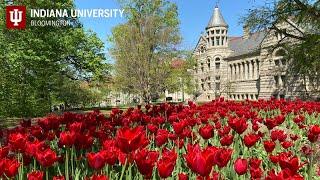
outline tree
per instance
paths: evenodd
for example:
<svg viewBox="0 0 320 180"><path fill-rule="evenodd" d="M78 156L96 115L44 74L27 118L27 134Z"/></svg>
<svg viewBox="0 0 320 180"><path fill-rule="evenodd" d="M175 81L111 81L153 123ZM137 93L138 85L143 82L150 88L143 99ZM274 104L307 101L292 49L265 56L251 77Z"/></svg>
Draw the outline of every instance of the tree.
<svg viewBox="0 0 320 180"><path fill-rule="evenodd" d="M170 72L168 78L166 78L165 85L165 89L169 91L170 92L176 92L181 91L184 95L184 93L191 94L195 94L195 87L193 82L194 80L192 75L192 71L191 71L195 65L195 60L193 56L192 57L192 52L188 51L180 51L182 52L178 52L177 57L172 62L170 68L169 66ZM184 97L183 100L184 102Z"/></svg>
<svg viewBox="0 0 320 180"><path fill-rule="evenodd" d="M284 36L277 46L282 46L288 51L286 59L292 59L288 72L292 77L297 75L303 78L306 93L308 90L307 85L310 89L307 95L320 95L320 72L319 74L320 65L320 1L310 0L279 0L272 3L267 3L265 6L249 10L248 15L241 20L254 31L265 29L273 30L284 35ZM278 23L287 23L291 29L295 31L287 31L278 27ZM299 43L292 44L284 44L280 42L290 38ZM292 33L297 32L299 33Z"/></svg>
<svg viewBox="0 0 320 180"><path fill-rule="evenodd" d="M115 84L118 88L120 90L128 93L140 95L144 102L150 102L150 100L157 97L164 92L166 87L165 84L166 79L170 74L170 63L174 56L173 52L176 45L180 42L179 23L177 9L176 5L166 0L119 0L120 5L125 9L126 17L128 21L113 28L110 40L113 46L110 51L116 61L115 66Z"/></svg>
<svg viewBox="0 0 320 180"><path fill-rule="evenodd" d="M89 31L85 31L78 19L66 18L73 25L65 27L54 27L50 26L40 27L33 27L28 24L25 30L7 30L4 23L0 24L0 89L0 116L28 117L41 116L50 111L54 101L60 102L64 102L69 99L74 99L77 93L61 93L66 89L72 89L78 86L77 84L90 79L98 79L103 76L108 72L109 66L105 61L105 56L103 52L104 45L98 37L93 33ZM70 9L74 7L73 1L67 1L57 0L53 2L26 0L22 3L29 8L56 9ZM4 9L6 5L13 3L10 1L0 1L0 8ZM4 13L1 13L0 18L1 22L5 22ZM27 11L27 19L30 19L30 15ZM59 18L51 18L51 20L56 20ZM65 97L71 95L73 97Z"/></svg>

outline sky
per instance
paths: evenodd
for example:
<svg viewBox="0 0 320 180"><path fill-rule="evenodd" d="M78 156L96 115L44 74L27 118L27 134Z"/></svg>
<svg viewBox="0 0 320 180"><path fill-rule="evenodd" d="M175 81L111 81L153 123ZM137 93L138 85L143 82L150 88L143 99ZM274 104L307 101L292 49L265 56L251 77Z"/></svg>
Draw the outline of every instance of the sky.
<svg viewBox="0 0 320 180"><path fill-rule="evenodd" d="M194 0L169 0L172 2L176 3L178 7L179 18L180 22L180 29L183 40L180 46L181 49L187 49L191 50L195 47L201 33L205 31L205 28L208 23L210 18L217 3L223 16L229 27L229 36L242 36L242 26L239 22L242 16L246 15L248 9L264 5L265 0ZM106 45L106 51L110 45L106 39L111 33L111 29L118 24L126 21L127 19L119 17L107 18L81 18L80 20L86 29L90 29L96 33ZM109 9L120 8L117 0L75 0L77 8L84 9L98 8Z"/></svg>

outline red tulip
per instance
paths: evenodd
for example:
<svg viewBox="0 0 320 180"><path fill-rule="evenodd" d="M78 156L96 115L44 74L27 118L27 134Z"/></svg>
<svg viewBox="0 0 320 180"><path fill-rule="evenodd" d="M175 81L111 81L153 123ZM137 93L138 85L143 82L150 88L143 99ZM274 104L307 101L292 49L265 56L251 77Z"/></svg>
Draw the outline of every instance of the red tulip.
<svg viewBox="0 0 320 180"><path fill-rule="evenodd" d="M246 173L248 169L248 163L246 159L243 159L239 158L235 161L234 165L234 169L238 175L242 175Z"/></svg>
<svg viewBox="0 0 320 180"><path fill-rule="evenodd" d="M293 143L290 141L285 141L281 143L281 145L284 149L288 149L289 147L293 146Z"/></svg>
<svg viewBox="0 0 320 180"><path fill-rule="evenodd" d="M274 141L279 140L281 142L286 141L284 140L288 137L287 136L283 130L273 130L271 133L271 139Z"/></svg>
<svg viewBox="0 0 320 180"><path fill-rule="evenodd" d="M261 179L261 178L263 174L263 172L261 168L251 168L250 166L250 171L251 179Z"/></svg>
<svg viewBox="0 0 320 180"><path fill-rule="evenodd" d="M122 152L127 153L137 150L137 149L145 147L149 142L147 138L146 139L146 134L143 127L141 126L139 126L132 129L125 127L118 129L116 137L116 141L117 145L120 149Z"/></svg>
<svg viewBox="0 0 320 180"><path fill-rule="evenodd" d="M309 141L313 143L313 142L317 141L320 133L320 126L318 125L314 125L310 126L307 136Z"/></svg>
<svg viewBox="0 0 320 180"><path fill-rule="evenodd" d="M145 176L145 178L150 178L152 174L153 169L155 164L156 161L157 163L158 155L159 155L158 152L154 151L149 151L145 149L141 149L143 150L140 150L134 154L134 159L137 165L138 169L141 174Z"/></svg>
<svg viewBox="0 0 320 180"><path fill-rule="evenodd" d="M8 177L10 178L16 176L16 175L18 172L19 166L20 168L20 164L16 159L10 160L12 159L5 159L3 160L4 166L4 174Z"/></svg>
<svg viewBox="0 0 320 180"><path fill-rule="evenodd" d="M209 125L206 125L202 127L200 127L199 132L200 135L205 139L209 139L213 137L213 128L212 126L208 124Z"/></svg>
<svg viewBox="0 0 320 180"><path fill-rule="evenodd" d="M159 129L157 132L155 139L156 144L159 148L160 147L164 144L167 143L169 134L168 130L164 129Z"/></svg>
<svg viewBox="0 0 320 180"><path fill-rule="evenodd" d="M98 152L96 153L90 152L92 153L88 153L87 156L88 163L90 167L96 170L99 170L105 166L106 160L104 155L106 155L102 152Z"/></svg>
<svg viewBox="0 0 320 180"><path fill-rule="evenodd" d="M103 175L94 175L89 178L87 179L92 180L109 180L109 178L107 176Z"/></svg>
<svg viewBox="0 0 320 180"><path fill-rule="evenodd" d="M37 151L44 147L45 146L45 142L43 141L39 141L37 140L33 142L27 142L26 145L25 153L29 156L36 156Z"/></svg>
<svg viewBox="0 0 320 180"><path fill-rule="evenodd" d="M230 134L223 136L220 140L220 144L223 146L230 146L233 142L233 140L234 136L232 135L228 135Z"/></svg>
<svg viewBox="0 0 320 180"><path fill-rule="evenodd" d="M244 138L244 144L249 148L255 145L255 144L258 140L259 142L260 136L256 134L247 134L249 135L245 135Z"/></svg>
<svg viewBox="0 0 320 180"><path fill-rule="evenodd" d="M264 147L267 153L268 151L269 153L273 151L276 145L275 142L271 141L264 141L264 143L263 141Z"/></svg>
<svg viewBox="0 0 320 180"><path fill-rule="evenodd" d="M153 124L149 124L148 123L147 128L150 132L154 134L155 133L157 132L158 128L159 127Z"/></svg>
<svg viewBox="0 0 320 180"><path fill-rule="evenodd" d="M19 151L23 151L25 150L25 146L27 141L27 139L26 135L19 133L14 133L9 135L9 143L12 149L12 150Z"/></svg>
<svg viewBox="0 0 320 180"><path fill-rule="evenodd" d="M94 139L90 134L77 134L75 142L75 147L78 149L90 149L92 147Z"/></svg>
<svg viewBox="0 0 320 180"><path fill-rule="evenodd" d="M259 168L261 164L262 160L257 158L250 158L249 163L250 167L253 168Z"/></svg>
<svg viewBox="0 0 320 180"><path fill-rule="evenodd" d="M193 172L197 173L202 176L207 176L210 174L212 167L214 164L214 160L217 149L218 148L213 147L209 147L201 151L199 144L193 145L188 144L187 149L187 154L185 154L185 158L188 166Z"/></svg>
<svg viewBox="0 0 320 180"><path fill-rule="evenodd" d="M225 167L231 158L232 152L232 150L231 149L221 148L215 153L214 160L215 164L218 165L219 168L221 168Z"/></svg>
<svg viewBox="0 0 320 180"><path fill-rule="evenodd" d="M68 129L73 132L78 133L82 132L84 129L84 123L82 122L75 122L71 124L70 125Z"/></svg>
<svg viewBox="0 0 320 180"><path fill-rule="evenodd" d="M178 122L173 122L172 125L174 130L177 135L181 134L182 133L184 128L186 125L185 121L182 121Z"/></svg>
<svg viewBox="0 0 320 180"><path fill-rule="evenodd" d="M41 171L34 171L27 174L27 179L30 180L43 180L44 173Z"/></svg>
<svg viewBox="0 0 320 180"><path fill-rule="evenodd" d="M66 147L70 147L75 144L76 139L77 137L76 138L76 133L73 131L69 132L71 131L65 131L60 133L59 144L61 145L65 145Z"/></svg>
<svg viewBox="0 0 320 180"><path fill-rule="evenodd" d="M243 118L240 118L236 119L229 119L228 124L229 122L230 127L234 129L238 134L242 134L247 128L248 126L247 121Z"/></svg>
<svg viewBox="0 0 320 180"><path fill-rule="evenodd" d="M170 176L171 176L172 173L176 164L177 155L174 149L172 151L164 150L163 154L162 152L162 157L157 163L157 167L159 174L160 177L162 178L166 178Z"/></svg>
<svg viewBox="0 0 320 180"><path fill-rule="evenodd" d="M55 176L54 175L53 180L65 180L65 177L63 176Z"/></svg>
<svg viewBox="0 0 320 180"><path fill-rule="evenodd" d="M9 147L7 146L3 147L0 147L0 159L4 159L6 156L7 158L7 156L9 152Z"/></svg>
<svg viewBox="0 0 320 180"><path fill-rule="evenodd" d="M188 174L187 176L185 173L179 173L178 176L178 180L189 180Z"/></svg>
<svg viewBox="0 0 320 180"><path fill-rule="evenodd" d="M58 160L57 156L55 152L49 148L48 148L43 151L38 151L36 154L36 159L39 163L42 166L46 168L46 167L50 167L51 166Z"/></svg>

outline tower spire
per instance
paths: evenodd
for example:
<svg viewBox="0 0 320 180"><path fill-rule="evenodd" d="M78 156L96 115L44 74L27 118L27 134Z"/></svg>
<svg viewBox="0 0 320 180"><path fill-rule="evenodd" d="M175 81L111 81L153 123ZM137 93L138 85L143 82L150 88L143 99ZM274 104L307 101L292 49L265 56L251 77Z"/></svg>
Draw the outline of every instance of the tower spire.
<svg viewBox="0 0 320 180"><path fill-rule="evenodd" d="M213 13L207 26L207 28L216 27L228 27L228 26L223 17L218 6L218 2L217 0L217 4L215 8L214 9Z"/></svg>

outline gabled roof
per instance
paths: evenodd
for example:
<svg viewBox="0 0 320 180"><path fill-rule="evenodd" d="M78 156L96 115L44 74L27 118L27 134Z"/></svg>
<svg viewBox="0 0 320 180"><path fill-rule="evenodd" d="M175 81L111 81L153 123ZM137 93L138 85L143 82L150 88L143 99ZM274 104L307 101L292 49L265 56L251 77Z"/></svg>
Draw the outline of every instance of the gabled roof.
<svg viewBox="0 0 320 180"><path fill-rule="evenodd" d="M267 32L265 31L260 31L252 34L246 39L245 39L242 37L230 37L229 40L229 48L234 52L228 57L233 57L242 55L257 51L259 49L261 44L265 37Z"/></svg>
<svg viewBox="0 0 320 180"><path fill-rule="evenodd" d="M228 27L228 26L223 17L218 6L216 6L212 15L208 24L206 28L209 29L207 28L216 27Z"/></svg>

